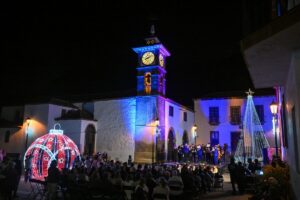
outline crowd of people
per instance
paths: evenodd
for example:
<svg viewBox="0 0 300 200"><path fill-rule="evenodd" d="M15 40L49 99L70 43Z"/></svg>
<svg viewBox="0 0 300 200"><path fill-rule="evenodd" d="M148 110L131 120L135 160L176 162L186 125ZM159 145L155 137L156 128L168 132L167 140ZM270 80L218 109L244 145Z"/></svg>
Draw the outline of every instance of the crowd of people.
<svg viewBox="0 0 300 200"><path fill-rule="evenodd" d="M287 190L286 187L288 186L281 183L284 178L287 184L289 178L288 172L288 168L285 162L284 162L279 158L274 155L270 165L262 166L258 159L254 159L254 163L251 158L247 158L247 163L244 164L240 162L235 163L233 156L228 165L232 188L232 193L235 195L238 191L241 195L245 193L245 191L254 193L251 199L256 200L265 199L282 199L281 196L285 199L288 192L286 191L284 195L280 196L279 191ZM284 188L280 188L280 185L284 187ZM269 173L264 175L264 172ZM277 171L277 174L273 173ZM237 184L237 189L235 188Z"/></svg>
<svg viewBox="0 0 300 200"><path fill-rule="evenodd" d="M178 162L147 164L142 165L134 163L130 154L127 162L112 161L106 153L98 153L93 156L83 156L76 160L72 169L64 169L59 172L55 159L51 164L48 170L48 176L42 182L44 182L47 199L56 199L59 193L62 199L91 199L99 197L108 197L112 199L180 199L184 198L189 199L211 191L216 185L216 183L223 179L220 168L218 168L226 165L217 165L223 161L226 150L226 144L223 148L219 145L212 147L208 145L194 146L183 145L178 147ZM16 194L22 171L21 161L19 157L14 159L9 159L1 150L0 163L0 195L0 199L13 199ZM259 161L248 159L247 164L236 163L233 157L232 157L228 166L232 187L232 194L238 193L243 194L247 188L247 178L262 174L262 167ZM25 168L25 180L30 181L30 167Z"/></svg>
<svg viewBox="0 0 300 200"><path fill-rule="evenodd" d="M62 188L64 199L91 199L100 196L108 196L113 199L165 199L182 199L183 196L188 199L194 196L211 191L213 186L214 180L218 178L222 178L218 170L208 165L174 164L173 165L159 164L144 165L132 163L129 156L128 162L122 163L118 161L108 160L102 157L102 154L98 154L92 157L85 157L80 161L77 162L72 170L65 170L60 174L50 166L47 181L51 181L51 187L48 191L48 195L52 198L56 195L56 191L52 192L53 182ZM56 163L50 164L55 167Z"/></svg>
<svg viewBox="0 0 300 200"><path fill-rule="evenodd" d="M255 158L254 163L251 158L248 158L247 163L248 164L242 164L242 162L235 163L235 159L232 157L229 164L228 165L228 171L229 171L232 188L232 192L234 195L237 194L236 183L240 194L244 194L244 193L247 188L247 183L249 182L249 178L251 182L254 182L255 175L261 175L262 166L261 165L257 158L256 160Z"/></svg>
<svg viewBox="0 0 300 200"><path fill-rule="evenodd" d="M195 163L200 162L204 162L215 165L222 163L220 162L225 162L226 154L226 152L228 156L229 153L226 151L228 151L227 144L224 144L222 147L220 144L214 145L208 144L204 145L204 144L200 145L196 145L192 144L188 145L189 144L185 144L183 145L179 145L176 149L175 147L174 152L171 157L169 155L168 160L170 160L180 162L193 162Z"/></svg>
<svg viewBox="0 0 300 200"><path fill-rule="evenodd" d="M9 159L6 155L5 151L0 149L0 199L9 200L14 198L17 197L17 193L18 187L22 173L22 164L19 156L12 159Z"/></svg>
<svg viewBox="0 0 300 200"><path fill-rule="evenodd" d="M48 175L44 180L47 199L56 199L60 196L60 199L92 199L106 196L110 199L159 199L163 198L168 199L182 199L183 195L185 199L191 199L196 196L212 191L215 179L221 179L222 175L218 172L218 168L215 166L200 164L180 164L176 163L168 164L144 164L144 165L133 163L130 155L127 162L122 162L110 160L106 153L98 153L93 156L84 156L80 159L76 159L74 166L71 170L68 169L58 170L56 161L52 162L48 170ZM6 156L0 164L0 173L4 178L2 183L7 186L11 186L10 189L1 189L1 199L13 199L13 193L17 191L17 181L15 181L20 175L17 168L16 160L10 160Z"/></svg>

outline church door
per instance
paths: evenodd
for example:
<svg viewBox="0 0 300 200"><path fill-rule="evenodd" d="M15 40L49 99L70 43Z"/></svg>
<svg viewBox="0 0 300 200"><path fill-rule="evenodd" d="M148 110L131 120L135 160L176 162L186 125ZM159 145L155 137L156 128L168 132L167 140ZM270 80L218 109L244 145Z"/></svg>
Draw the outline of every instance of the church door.
<svg viewBox="0 0 300 200"><path fill-rule="evenodd" d="M234 154L236 150L238 144L239 138L240 140L241 132L239 131L233 131L235 132L231 132L231 152Z"/></svg>
<svg viewBox="0 0 300 200"><path fill-rule="evenodd" d="M168 150L167 155L167 160L169 161L173 161L174 159L174 151L176 143L176 140L175 135L173 129L170 129L169 133L168 134L168 139L167 152Z"/></svg>
<svg viewBox="0 0 300 200"><path fill-rule="evenodd" d="M94 154L95 146L95 137L96 131L94 125L90 125L92 124L88 125L85 131L85 139L84 154L87 155L92 155Z"/></svg>
<svg viewBox="0 0 300 200"><path fill-rule="evenodd" d="M187 131L184 131L182 139L182 144L184 145L185 144L189 144L189 139Z"/></svg>
<svg viewBox="0 0 300 200"><path fill-rule="evenodd" d="M219 144L219 131L211 131L210 134L210 142L212 147L218 144Z"/></svg>

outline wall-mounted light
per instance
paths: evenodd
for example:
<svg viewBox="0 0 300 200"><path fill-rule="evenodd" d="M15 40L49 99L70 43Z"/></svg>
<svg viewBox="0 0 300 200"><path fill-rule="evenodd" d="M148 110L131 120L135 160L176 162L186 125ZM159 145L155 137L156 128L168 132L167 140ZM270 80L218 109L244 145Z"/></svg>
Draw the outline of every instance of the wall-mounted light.
<svg viewBox="0 0 300 200"><path fill-rule="evenodd" d="M155 126L159 126L159 119L158 116L155 120Z"/></svg>
<svg viewBox="0 0 300 200"><path fill-rule="evenodd" d="M26 134L25 141L25 152L27 150L28 144L28 140L29 128L31 120L30 116L29 118L28 116L25 121L27 125L25 133Z"/></svg>
<svg viewBox="0 0 300 200"><path fill-rule="evenodd" d="M193 126L194 131L198 130L197 129L197 125L195 123Z"/></svg>
<svg viewBox="0 0 300 200"><path fill-rule="evenodd" d="M278 104L274 102L274 99L270 105L270 109L272 114L275 115L277 114L278 110Z"/></svg>
<svg viewBox="0 0 300 200"><path fill-rule="evenodd" d="M27 127L30 125L31 119L30 117L27 117L25 121L26 121Z"/></svg>

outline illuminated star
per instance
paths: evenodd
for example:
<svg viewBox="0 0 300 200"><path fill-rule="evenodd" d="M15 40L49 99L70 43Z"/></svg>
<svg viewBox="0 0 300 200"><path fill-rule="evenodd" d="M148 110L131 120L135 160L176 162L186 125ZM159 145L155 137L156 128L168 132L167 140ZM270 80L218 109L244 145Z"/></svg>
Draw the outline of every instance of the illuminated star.
<svg viewBox="0 0 300 200"><path fill-rule="evenodd" d="M252 91L251 91L250 87L249 90L245 93L249 96L253 96L254 92Z"/></svg>

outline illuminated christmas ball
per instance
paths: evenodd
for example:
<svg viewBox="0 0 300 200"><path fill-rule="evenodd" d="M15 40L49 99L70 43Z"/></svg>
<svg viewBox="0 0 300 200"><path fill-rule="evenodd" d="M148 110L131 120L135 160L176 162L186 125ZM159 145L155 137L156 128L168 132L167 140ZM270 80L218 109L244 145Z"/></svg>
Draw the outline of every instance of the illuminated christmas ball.
<svg viewBox="0 0 300 200"><path fill-rule="evenodd" d="M55 124L54 129L51 129L49 133L38 138L30 145L26 152L24 156L24 163L25 167L30 167L31 171L30 178L33 179L44 180L44 178L48 176L48 169L52 161L55 160L57 161L57 166L60 171L65 168L72 169L76 159L80 159L80 153L77 146L70 138L63 134L63 130L55 129L56 126L60 124Z"/></svg>

